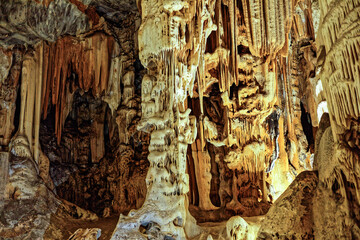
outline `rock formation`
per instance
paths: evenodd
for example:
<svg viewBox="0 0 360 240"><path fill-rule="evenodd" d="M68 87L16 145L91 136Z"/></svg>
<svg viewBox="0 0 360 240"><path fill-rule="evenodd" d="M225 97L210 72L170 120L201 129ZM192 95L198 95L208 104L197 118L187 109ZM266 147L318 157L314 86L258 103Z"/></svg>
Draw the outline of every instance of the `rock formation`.
<svg viewBox="0 0 360 240"><path fill-rule="evenodd" d="M289 1L271 0L121 0L17 0L0 2L0 238L11 239L291 239L360 239L359 98L359 22L360 0L293 0Z"/></svg>

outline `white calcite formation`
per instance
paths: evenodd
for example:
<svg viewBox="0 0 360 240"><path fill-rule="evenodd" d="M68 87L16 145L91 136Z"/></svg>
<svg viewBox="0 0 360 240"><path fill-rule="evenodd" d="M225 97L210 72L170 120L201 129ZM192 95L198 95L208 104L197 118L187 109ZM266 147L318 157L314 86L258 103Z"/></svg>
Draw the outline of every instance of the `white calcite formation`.
<svg viewBox="0 0 360 240"><path fill-rule="evenodd" d="M360 239L360 167L359 42L360 0L120 0L19 0L0 2L0 238L9 239L200 239L248 239Z"/></svg>

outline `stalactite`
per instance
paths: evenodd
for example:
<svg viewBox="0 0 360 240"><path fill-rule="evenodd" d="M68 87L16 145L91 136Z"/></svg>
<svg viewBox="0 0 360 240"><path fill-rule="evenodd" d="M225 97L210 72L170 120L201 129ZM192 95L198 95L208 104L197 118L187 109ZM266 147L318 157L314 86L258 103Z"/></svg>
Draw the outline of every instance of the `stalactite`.
<svg viewBox="0 0 360 240"><path fill-rule="evenodd" d="M251 40L249 46L252 53L257 56L266 55L274 55L284 46L286 35L290 28L291 11L293 5L291 1L279 1L281 0L263 1L260 2L256 1L243 0L242 3L245 15L245 21L247 28L248 39ZM278 10L274 10L273 6L277 6ZM262 40L264 39L269 39L266 41Z"/></svg>
<svg viewBox="0 0 360 240"><path fill-rule="evenodd" d="M58 145L61 140L61 134L64 122L70 109L71 97L75 90L73 86L70 92L69 76L76 73L80 86L76 86L75 82L71 83L75 88L82 86L85 91L92 90L94 95L97 96L104 94L107 88L110 65L110 55L112 51L113 43L113 38L97 33L89 39L82 41L69 37L62 38L55 43L40 43L35 50L32 59L31 55L25 56L22 73L21 98L20 122L19 129L20 134L25 134L28 138L35 159L37 160L39 156L39 130L41 113L46 119L49 103L49 99L51 99L51 104L55 106L55 129ZM100 55L99 64L94 64L94 55ZM93 56L88 63L86 56ZM56 60L59 63L55 64Z"/></svg>
<svg viewBox="0 0 360 240"><path fill-rule="evenodd" d="M355 27L356 21L352 20L358 18L356 13L360 6L360 1L353 1L352 3L348 2L344 3L345 9L337 8L337 4L331 5L327 1L321 4L322 13L326 13L323 18L321 24L322 30L319 37L320 46L324 46L327 53L321 76L322 81L329 105L329 110L330 114L337 126L334 133L341 134L343 129L350 129L350 118L358 118L359 107L357 103L359 100L357 94L350 94L357 92L359 85L358 80L360 75L359 64L356 57L360 41L356 34L357 28ZM351 104L348 103L350 99ZM333 9L333 11L328 10Z"/></svg>
<svg viewBox="0 0 360 240"><path fill-rule="evenodd" d="M337 219L337 224L343 227L330 227L334 230L323 235L322 231L330 226L319 213L315 212L318 219L315 223L315 237L320 239L333 238L352 238L349 233L359 232L355 222L359 221L359 217L353 212L358 212L359 206L359 190L356 186L359 180L358 168L359 162L358 154L359 150L358 132L359 128L358 102L359 74L359 63L354 59L359 47L360 38L357 33L359 29L359 17L360 1L332 1L328 0L319 2L321 13L319 30L316 41L319 53L318 66L320 74L321 83L323 95L326 100L329 114L323 114L320 123L315 142L316 146L314 165L319 172L319 180L324 186L317 191L323 195L330 196L326 203L317 198L316 206L322 210L329 209L328 214L332 216L342 216ZM331 194L336 194L337 199L332 198Z"/></svg>
<svg viewBox="0 0 360 240"><path fill-rule="evenodd" d="M34 136L35 140L34 147L34 157L37 161L39 158L39 147L40 149L39 140L39 136L40 122L41 114L42 94L43 70L43 48L43 44L42 42L40 47L39 54L39 66L41 66L37 69L36 88L36 97L35 101L36 103L35 108L34 125Z"/></svg>
<svg viewBox="0 0 360 240"><path fill-rule="evenodd" d="M76 165L80 170L66 180L61 176L56 183L58 195L89 206L104 217L137 208L126 216L121 215L111 239L165 239L290 238L348 239L360 235L358 211L360 207L359 174L360 125L359 82L360 77L358 24L360 0L290 0L206 0L176 1L150 0L133 2L92 1L88 5L76 0L45 1L27 4L24 16L13 3L0 4L0 11L15 9L12 13L0 20L0 43L28 43L22 69L19 127L11 146L12 154L35 159L42 168L41 176L45 179L48 170L39 145L39 127L42 116L44 132L51 134L53 120L56 134L48 138L54 144L50 161ZM74 26L50 24L49 17L29 17L37 3L48 16L61 3L68 7L65 13L76 10L76 20L69 18ZM6 50L0 57L0 84L10 80L7 76L15 57ZM11 100L0 104L0 122L15 112L15 98L10 94ZM15 133L0 126L0 151L7 151L9 141ZM102 113L84 116L81 121L90 123L85 127L79 122L77 104L84 100L83 111ZM318 124L317 119L329 108L331 127ZM106 206L99 207L88 195L97 191L91 188L102 185L97 195ZM229 222L197 225L190 213L200 222L225 221ZM95 177L84 180L88 167ZM22 193L14 188L10 190L16 199ZM315 152L310 138L316 131ZM87 145L82 155L76 145ZM91 130L74 134L74 128ZM4 110L9 102L14 106L11 111ZM40 39L51 41L31 46ZM313 163L318 173L302 171L312 169ZM94 99L106 101L93 106ZM8 88L4 91L0 91L1 102ZM18 24L7 25L14 18ZM144 181L132 182L137 176ZM138 18L127 18L134 13ZM257 216L249 220L244 216ZM30 19L24 23L23 16ZM320 27L315 26L320 18ZM71 34L61 38L65 32ZM13 85L12 94L17 90Z"/></svg>
<svg viewBox="0 0 360 240"><path fill-rule="evenodd" d="M195 176L196 176L197 186L199 197L199 205L200 209L207 210L213 210L217 208L211 203L210 196L211 171L210 156L207 151L203 151L203 146L202 148L201 143L198 139L196 142L192 144L192 156L194 160Z"/></svg>
<svg viewBox="0 0 360 240"><path fill-rule="evenodd" d="M22 73L21 96L21 107L20 114L19 133L28 137L29 144L31 150L34 155L35 160L38 161L39 136L37 131L39 130L41 101L41 96L42 88L41 90L42 76L41 77L42 71L39 70L42 66L38 64L42 63L42 57L40 57L37 51L36 51L34 56L26 56L23 65ZM38 51L42 52L42 46L38 46Z"/></svg>
<svg viewBox="0 0 360 240"><path fill-rule="evenodd" d="M96 33L85 40L78 40L70 37L66 37L55 42L45 46L46 58L44 62L48 64L45 67L47 74L44 80L47 86L53 86L45 91L43 94L44 103L42 105L43 116L47 116L48 104L48 100L51 95L51 102L56 108L56 132L59 143L61 139L62 126L66 117L63 112L66 105L67 92L66 83L71 74L75 74L78 81L78 87L86 91L92 91L95 97L103 94L107 88L110 68L110 57L113 47L113 38L100 33ZM56 65L53 61L59 61Z"/></svg>

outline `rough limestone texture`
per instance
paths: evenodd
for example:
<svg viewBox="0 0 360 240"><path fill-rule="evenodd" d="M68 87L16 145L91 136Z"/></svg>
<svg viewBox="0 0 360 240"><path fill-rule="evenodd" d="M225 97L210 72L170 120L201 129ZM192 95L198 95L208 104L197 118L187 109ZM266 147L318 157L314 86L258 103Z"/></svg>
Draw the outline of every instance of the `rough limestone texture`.
<svg viewBox="0 0 360 240"><path fill-rule="evenodd" d="M313 230L314 232L313 213L314 209L313 202L315 192L316 192L318 181L317 172L306 171L299 174L295 180L291 183L289 187L277 200L269 210L264 219L261 221L257 239L314 239Z"/></svg>
<svg viewBox="0 0 360 240"><path fill-rule="evenodd" d="M333 238L342 239L359 239L360 229L357 223L359 216L357 213L359 209L358 187L357 186L359 176L357 171L358 167L358 159L354 153L349 149L335 142L332 128L330 125L330 119L329 115L323 115L317 135L318 141L317 145L316 158L314 163L315 167L319 174L319 184L315 193L313 217L314 221L314 235L316 239L329 239ZM336 223L330 219L337 219ZM354 165L354 172L351 170ZM349 166L349 161L352 166Z"/></svg>
<svg viewBox="0 0 360 240"><path fill-rule="evenodd" d="M81 229L76 230L69 238L68 240L98 240L101 235L101 229L94 228L92 229L85 229L79 228Z"/></svg>
<svg viewBox="0 0 360 240"><path fill-rule="evenodd" d="M1 29L0 34L0 44L3 45L28 44L33 44L42 39L50 41L56 41L60 36L68 34L73 35L84 33L89 30L92 23L89 23L89 20L85 14L74 4L65 0L60 0L50 1L46 0L40 1L29 1L17 0L15 1L10 1L2 2L0 6L1 17L0 22ZM67 19L67 21L62 21L63 17Z"/></svg>
<svg viewBox="0 0 360 240"><path fill-rule="evenodd" d="M359 179L359 140L358 133L359 129L358 100L359 63L357 59L359 48L359 15L360 1L319 1L321 14L319 30L317 40L319 56L318 65L325 96L329 110L329 114L324 121L331 124L323 124L321 131L317 136L318 154L315 160L319 175L319 187L316 193L316 204L318 211L314 212L315 226L315 239L327 239L331 238L348 239L359 239L359 208L360 204ZM337 219L335 223L329 219Z"/></svg>
<svg viewBox="0 0 360 240"><path fill-rule="evenodd" d="M0 239L233 239L360 239L360 164L359 83L360 79L359 56L359 0L132 0L17 0L0 2Z"/></svg>
<svg viewBox="0 0 360 240"><path fill-rule="evenodd" d="M14 123L16 108L16 101L18 93L19 84L19 80L22 58L22 51L15 49L11 50L7 50L0 48L0 88L0 97L2 100L0 104L0 122L2 123L0 129L0 145L8 145L10 141L15 127Z"/></svg>
<svg viewBox="0 0 360 240"><path fill-rule="evenodd" d="M11 153L4 155L2 152L2 165L9 164L3 169L8 169L8 176L5 183L5 192L1 200L0 205L2 216L0 223L0 237L7 239L42 239L45 232L50 223L50 215L55 212L59 203L54 193L48 190L41 178L38 175L38 168L31 155L28 143L26 138L19 136L11 144Z"/></svg>

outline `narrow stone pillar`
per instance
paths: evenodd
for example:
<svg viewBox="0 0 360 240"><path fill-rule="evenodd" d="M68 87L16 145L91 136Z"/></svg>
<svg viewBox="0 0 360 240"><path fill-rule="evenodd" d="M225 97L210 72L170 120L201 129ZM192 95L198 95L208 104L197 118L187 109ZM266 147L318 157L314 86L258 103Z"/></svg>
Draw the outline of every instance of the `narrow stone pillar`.
<svg viewBox="0 0 360 240"><path fill-rule="evenodd" d="M10 153L8 152L0 152L0 201L4 200L5 198L5 192L8 179L9 169L9 161Z"/></svg>

